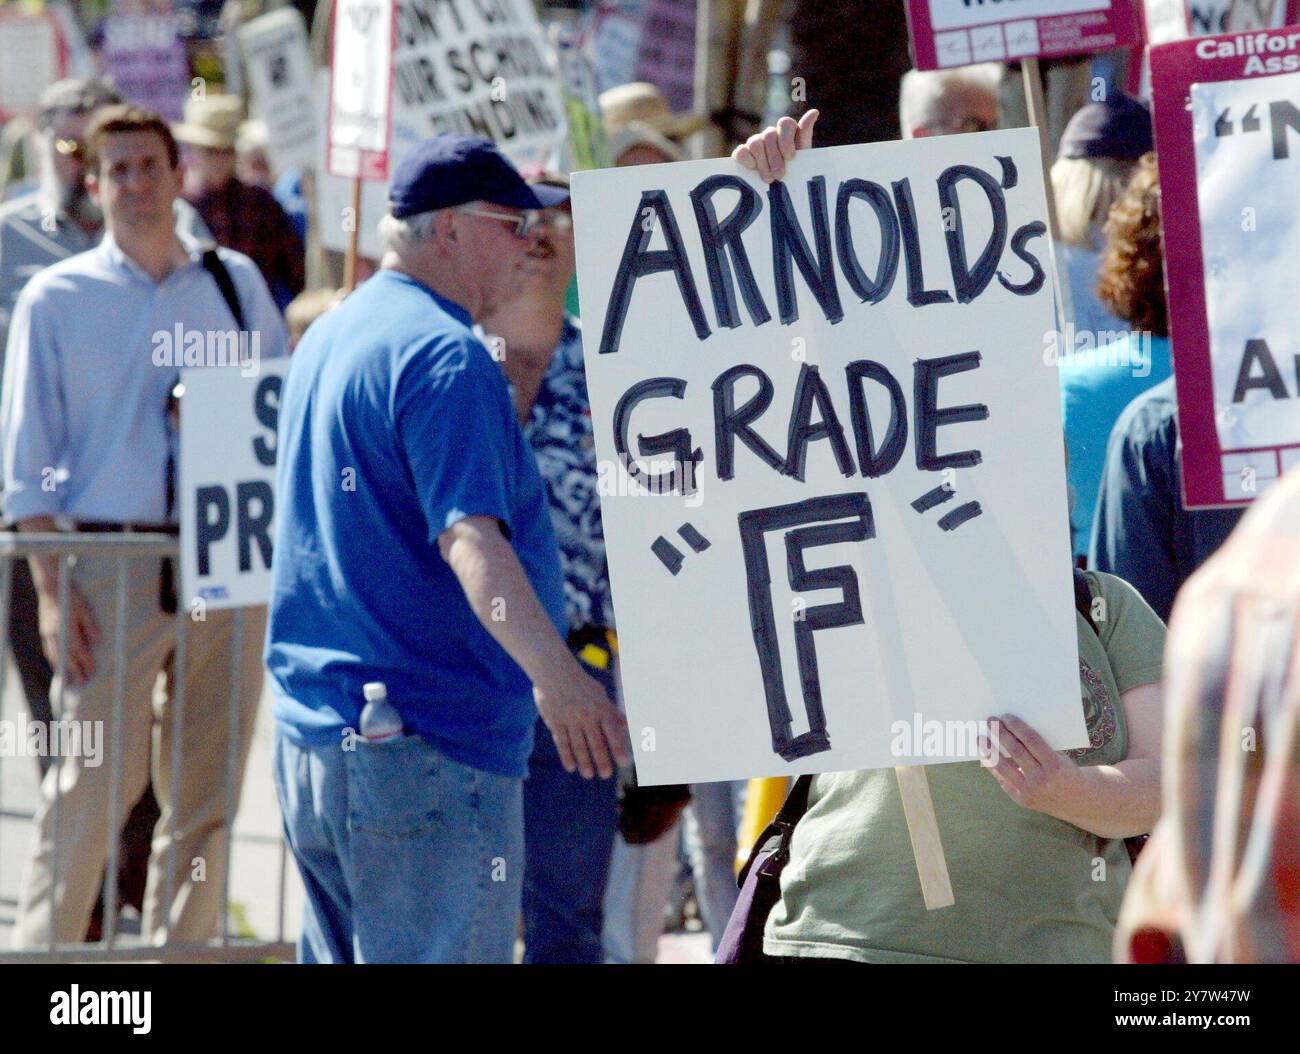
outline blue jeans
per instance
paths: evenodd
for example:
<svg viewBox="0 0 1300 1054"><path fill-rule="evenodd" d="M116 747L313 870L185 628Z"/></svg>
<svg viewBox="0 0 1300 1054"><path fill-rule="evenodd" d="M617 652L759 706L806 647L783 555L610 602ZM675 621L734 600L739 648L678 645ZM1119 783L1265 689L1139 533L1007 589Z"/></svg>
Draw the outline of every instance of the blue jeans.
<svg viewBox="0 0 1300 1054"><path fill-rule="evenodd" d="M604 896L618 820L617 778L587 780L564 771L550 732L539 719L523 792L526 856L522 905L527 963L601 963L604 959L601 939ZM613 699L612 667L602 671L586 664L583 668L605 686Z"/></svg>
<svg viewBox="0 0 1300 1054"><path fill-rule="evenodd" d="M738 893L735 870L738 830L743 810L743 800L747 784L744 780L691 784L692 799L685 813L685 842L694 878L696 897L715 952L737 901Z"/></svg>
<svg viewBox="0 0 1300 1054"><path fill-rule="evenodd" d="M414 963L512 962L523 875L522 781L458 764L415 735L372 744L357 738L354 747L298 745L276 728L275 775L287 839L307 892L298 954L301 962L391 962Z"/></svg>

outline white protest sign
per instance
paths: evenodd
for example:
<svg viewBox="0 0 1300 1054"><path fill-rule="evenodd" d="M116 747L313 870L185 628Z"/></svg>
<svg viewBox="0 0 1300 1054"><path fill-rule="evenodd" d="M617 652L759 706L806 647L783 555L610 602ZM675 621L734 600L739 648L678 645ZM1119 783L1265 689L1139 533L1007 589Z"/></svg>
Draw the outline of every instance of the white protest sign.
<svg viewBox="0 0 1300 1054"><path fill-rule="evenodd" d="M1282 27L1295 20L1297 0L1144 0L1147 51L1143 55L1139 93L1144 99L1151 96L1149 49L1165 43L1214 34Z"/></svg>
<svg viewBox="0 0 1300 1054"><path fill-rule="evenodd" d="M244 354L235 365L182 369L179 491L181 566L181 603L191 611L197 604L216 609L265 604L269 599L273 531L276 431L281 387L289 366L288 358L265 360Z"/></svg>
<svg viewBox="0 0 1300 1054"><path fill-rule="evenodd" d="M728 160L575 173L573 178L578 267L604 526L620 642L622 681L639 779L654 784L923 764L976 756L975 729L982 720L1011 710L1029 722L1058 750L1084 745L1057 374L1041 353L1054 318L1047 276L1046 205L1034 129L806 151L771 189Z"/></svg>
<svg viewBox="0 0 1300 1054"><path fill-rule="evenodd" d="M1266 78L1194 84L1191 89L1200 221L1214 406L1226 500L1249 500L1300 459L1300 301L1295 292L1295 268L1300 256L1300 220L1295 211L1295 193L1300 173L1300 72Z"/></svg>
<svg viewBox="0 0 1300 1054"><path fill-rule="evenodd" d="M517 165L544 164L563 139L565 107L542 30L531 2L522 0L396 0L390 168L396 165L409 147L442 131L477 135L490 139ZM322 240L326 248L345 251L349 234L336 219L350 203L350 188L340 180L324 179L321 189ZM360 252L375 259L380 251L374 225L386 210L387 182L379 182L363 187L360 226Z"/></svg>
<svg viewBox="0 0 1300 1054"><path fill-rule="evenodd" d="M302 16L294 8L285 7L253 20L239 29L239 40L243 50L245 67L256 113L268 126L268 149L274 170L278 173L294 168L301 170L316 167L318 148L318 122L312 65L306 28Z"/></svg>
<svg viewBox="0 0 1300 1054"><path fill-rule="evenodd" d="M32 13L26 5L16 3L0 8L0 124L16 114L30 114L36 112L42 92L66 73L59 23L55 16L47 12Z"/></svg>
<svg viewBox="0 0 1300 1054"><path fill-rule="evenodd" d="M387 178L389 157L394 18L393 0L337 0L335 9L327 161L330 173L349 179L382 180Z"/></svg>

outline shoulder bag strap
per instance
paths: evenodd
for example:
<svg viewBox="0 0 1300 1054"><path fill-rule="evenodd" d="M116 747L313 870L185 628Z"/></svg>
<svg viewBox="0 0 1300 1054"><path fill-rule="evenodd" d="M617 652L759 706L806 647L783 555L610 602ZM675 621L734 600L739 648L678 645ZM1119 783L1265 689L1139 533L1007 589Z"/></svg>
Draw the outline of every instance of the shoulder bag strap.
<svg viewBox="0 0 1300 1054"><path fill-rule="evenodd" d="M233 279L224 263L220 258L216 249L208 249L202 255L202 264L212 277L237 324L237 328L242 331L246 329L244 314Z"/></svg>

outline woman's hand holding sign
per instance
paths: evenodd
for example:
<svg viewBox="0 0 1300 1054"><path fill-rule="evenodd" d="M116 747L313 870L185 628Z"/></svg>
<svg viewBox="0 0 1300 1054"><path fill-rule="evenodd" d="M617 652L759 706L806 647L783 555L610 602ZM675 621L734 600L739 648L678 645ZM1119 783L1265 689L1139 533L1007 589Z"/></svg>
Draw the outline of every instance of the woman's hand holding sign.
<svg viewBox="0 0 1300 1054"><path fill-rule="evenodd" d="M744 167L757 173L767 183L782 179L785 174L786 163L794 159L797 150L811 148L813 144L813 129L819 114L818 109L810 109L799 118L798 122L787 116L780 118L777 124L751 136L733 151L732 158Z"/></svg>
<svg viewBox="0 0 1300 1054"><path fill-rule="evenodd" d="M995 747L984 737L980 738L980 749L994 778L1015 803L1067 822L1102 838L1125 838L1151 832L1160 811L1161 687L1158 683L1131 688L1120 697L1128 726L1128 744L1125 759L1117 763L1080 765L1067 755L1054 751L1034 728L1010 714L988 720ZM995 753L998 761L988 765Z"/></svg>
<svg viewBox="0 0 1300 1054"><path fill-rule="evenodd" d="M985 758L990 759L997 753L997 761L987 768L1012 800L1023 807L1059 817L1086 792L1084 770L1062 754L1052 749L1033 727L1013 716L1003 715L988 722L996 747L981 735L978 743Z"/></svg>

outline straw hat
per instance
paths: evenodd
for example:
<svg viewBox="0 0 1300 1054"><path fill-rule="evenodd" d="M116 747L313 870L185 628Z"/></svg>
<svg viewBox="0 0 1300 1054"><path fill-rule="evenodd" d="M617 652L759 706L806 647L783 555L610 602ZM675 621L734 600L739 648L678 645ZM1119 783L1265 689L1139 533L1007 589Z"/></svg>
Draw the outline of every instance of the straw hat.
<svg viewBox="0 0 1300 1054"><path fill-rule="evenodd" d="M237 153L244 155L258 149L266 149L269 144L269 129L265 121L257 118L242 122L237 131L235 146Z"/></svg>
<svg viewBox="0 0 1300 1054"><path fill-rule="evenodd" d="M226 94L215 94L196 98L190 98L185 102L183 122L173 126L173 133L178 142L186 144L214 149L234 149L240 125L243 119L241 99L237 96Z"/></svg>
<svg viewBox="0 0 1300 1054"><path fill-rule="evenodd" d="M635 120L610 136L609 144L610 160L616 164L630 150L637 146L648 146L663 154L665 161L679 161L687 159L682 147L650 126Z"/></svg>
<svg viewBox="0 0 1300 1054"><path fill-rule="evenodd" d="M683 138L701 129L707 122L707 116L699 113L673 113L664 95L656 85L646 82L633 82L609 89L599 95L599 103L607 135L612 138L634 121L642 124L671 139Z"/></svg>

